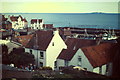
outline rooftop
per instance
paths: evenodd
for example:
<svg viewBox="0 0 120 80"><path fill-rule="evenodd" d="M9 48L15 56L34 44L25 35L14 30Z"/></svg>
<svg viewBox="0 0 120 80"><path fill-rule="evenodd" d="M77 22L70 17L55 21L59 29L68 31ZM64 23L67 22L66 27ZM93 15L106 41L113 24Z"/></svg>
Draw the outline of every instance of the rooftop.
<svg viewBox="0 0 120 80"><path fill-rule="evenodd" d="M86 56L93 67L97 67L105 64L112 61L113 57L113 53L114 53L112 50L115 45L114 43L103 43L105 44L101 44L96 46L92 46L81 48L85 55Z"/></svg>
<svg viewBox="0 0 120 80"><path fill-rule="evenodd" d="M67 46L67 49L63 49L59 55L58 58L61 59L68 60L68 61L72 59L72 58L75 54L78 49L81 48L85 47L90 46L96 45L96 41L94 40L81 39L75 38L68 38L65 42Z"/></svg>
<svg viewBox="0 0 120 80"><path fill-rule="evenodd" d="M29 42L26 46L26 48L36 49L43 50L43 51L46 50L53 36L53 31L50 30L46 31L39 30L38 32L37 30Z"/></svg>

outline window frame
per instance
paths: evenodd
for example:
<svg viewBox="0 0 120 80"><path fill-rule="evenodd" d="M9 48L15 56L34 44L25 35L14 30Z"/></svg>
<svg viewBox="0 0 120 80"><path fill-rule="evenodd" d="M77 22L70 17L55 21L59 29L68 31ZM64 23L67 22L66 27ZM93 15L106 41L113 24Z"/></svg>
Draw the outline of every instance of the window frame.
<svg viewBox="0 0 120 80"><path fill-rule="evenodd" d="M52 42L52 46L54 46L54 42Z"/></svg>
<svg viewBox="0 0 120 80"><path fill-rule="evenodd" d="M82 57L80 56L78 56L78 61L81 62L82 61Z"/></svg>
<svg viewBox="0 0 120 80"><path fill-rule="evenodd" d="M54 68L57 68L57 61L54 61Z"/></svg>
<svg viewBox="0 0 120 80"><path fill-rule="evenodd" d="M44 52L40 51L40 59L44 59ZM42 56L41 57L41 55L42 55Z"/></svg>
<svg viewBox="0 0 120 80"><path fill-rule="evenodd" d="M40 67L43 67L43 62L39 62Z"/></svg>

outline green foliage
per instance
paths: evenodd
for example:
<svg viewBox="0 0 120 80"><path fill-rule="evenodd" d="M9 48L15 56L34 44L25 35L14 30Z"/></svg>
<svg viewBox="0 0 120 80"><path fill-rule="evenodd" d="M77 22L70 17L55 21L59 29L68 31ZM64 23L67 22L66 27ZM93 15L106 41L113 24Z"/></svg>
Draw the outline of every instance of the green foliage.
<svg viewBox="0 0 120 80"><path fill-rule="evenodd" d="M52 68L48 66L43 66L45 67L40 67L39 70L52 70Z"/></svg>
<svg viewBox="0 0 120 80"><path fill-rule="evenodd" d="M2 51L2 64L10 64L8 52L8 47L4 44L1 45Z"/></svg>
<svg viewBox="0 0 120 80"><path fill-rule="evenodd" d="M8 47L4 44L1 45L2 51L2 55L4 55L8 54Z"/></svg>
<svg viewBox="0 0 120 80"><path fill-rule="evenodd" d="M22 66L26 66L30 64L34 64L35 58L34 60L34 55L30 54L26 52L24 52L24 50L20 48L16 49L14 49L10 54L9 56L11 63L15 64L15 66L20 67L22 64Z"/></svg>

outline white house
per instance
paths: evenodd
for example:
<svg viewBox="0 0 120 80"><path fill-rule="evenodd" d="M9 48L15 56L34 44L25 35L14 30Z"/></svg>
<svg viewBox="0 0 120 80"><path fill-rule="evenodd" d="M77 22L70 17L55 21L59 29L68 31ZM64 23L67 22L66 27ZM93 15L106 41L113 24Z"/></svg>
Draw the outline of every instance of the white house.
<svg viewBox="0 0 120 80"><path fill-rule="evenodd" d="M9 16L8 18L9 22L10 20L12 24L12 28L17 29L22 29L27 28L28 24L27 20L20 15L18 16Z"/></svg>
<svg viewBox="0 0 120 80"><path fill-rule="evenodd" d="M107 43L103 43L103 44L91 46L82 48L79 47L78 49L63 49L59 56L58 55L57 62L57 66L56 66L58 70L60 67L71 66L79 66L87 70L88 71L89 71L101 74L106 75L108 76L112 74L112 66L111 59L112 61L111 56L112 52L109 51L113 48L111 47L115 44ZM80 43L83 44L85 43Z"/></svg>
<svg viewBox="0 0 120 80"><path fill-rule="evenodd" d="M34 29L43 29L43 19L32 19L31 22L31 28Z"/></svg>
<svg viewBox="0 0 120 80"><path fill-rule="evenodd" d="M30 41L25 47L25 51L30 53L34 55L36 60L36 62L35 62L38 67L49 66L53 68L54 70L54 64L55 66L56 59L60 53L62 49L66 49L67 47L63 40L60 36L58 31L54 31L54 32L50 30L46 31L38 30L40 31L35 32L35 33Z"/></svg>
<svg viewBox="0 0 120 80"><path fill-rule="evenodd" d="M78 49L83 47L95 45L97 44L96 41L97 40L80 39L76 38L68 38L65 42L67 46L67 49L63 49L57 58L56 69L57 70L59 70L60 67L69 66L72 64L68 64L68 63L74 55ZM79 65L75 63L72 65L77 66Z"/></svg>

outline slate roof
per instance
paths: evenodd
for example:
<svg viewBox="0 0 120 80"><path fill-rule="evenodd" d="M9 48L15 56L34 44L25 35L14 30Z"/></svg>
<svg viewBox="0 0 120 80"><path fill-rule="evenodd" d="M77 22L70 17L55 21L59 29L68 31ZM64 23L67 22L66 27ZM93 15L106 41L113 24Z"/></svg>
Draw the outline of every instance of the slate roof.
<svg viewBox="0 0 120 80"><path fill-rule="evenodd" d="M53 35L53 31L49 30L45 31L39 30L40 31L36 31L32 38L26 46L26 48L36 49L45 51L47 48L49 44L52 39Z"/></svg>

